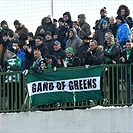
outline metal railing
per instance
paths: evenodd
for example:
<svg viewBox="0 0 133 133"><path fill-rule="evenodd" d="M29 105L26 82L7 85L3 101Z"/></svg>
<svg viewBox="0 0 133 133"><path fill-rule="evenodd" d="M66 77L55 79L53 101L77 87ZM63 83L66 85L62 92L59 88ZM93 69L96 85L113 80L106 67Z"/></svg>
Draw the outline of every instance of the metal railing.
<svg viewBox="0 0 133 133"><path fill-rule="evenodd" d="M38 110L42 110L46 111L51 110L65 109L63 110L72 109L83 109L88 108L99 105L106 106L118 106L131 105L132 103L133 96L132 91L133 91L132 82L132 74L131 70L132 65L128 64L107 64L109 65L104 65L104 69L102 74L101 77L101 92L104 98L103 100L93 100L83 101L72 103L60 103L43 105L38 107L31 107L27 89L26 78L21 72L1 72L0 75L0 112L5 112L3 113L10 112L31 111Z"/></svg>

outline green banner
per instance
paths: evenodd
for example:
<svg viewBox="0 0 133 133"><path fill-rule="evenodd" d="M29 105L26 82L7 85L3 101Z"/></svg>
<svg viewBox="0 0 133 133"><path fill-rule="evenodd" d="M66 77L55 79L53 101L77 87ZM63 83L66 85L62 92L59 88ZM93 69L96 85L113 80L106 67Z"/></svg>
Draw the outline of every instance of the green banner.
<svg viewBox="0 0 133 133"><path fill-rule="evenodd" d="M33 73L29 73L27 77L28 89L29 95L31 99L31 105L34 106L42 105L47 104L53 104L59 102L59 103L70 102L82 101L93 100L98 100L103 99L102 95L101 94L100 85L101 75L103 68L103 66L91 66L93 67L85 68L73 68L57 69L57 71L49 71L45 72L42 74Z"/></svg>

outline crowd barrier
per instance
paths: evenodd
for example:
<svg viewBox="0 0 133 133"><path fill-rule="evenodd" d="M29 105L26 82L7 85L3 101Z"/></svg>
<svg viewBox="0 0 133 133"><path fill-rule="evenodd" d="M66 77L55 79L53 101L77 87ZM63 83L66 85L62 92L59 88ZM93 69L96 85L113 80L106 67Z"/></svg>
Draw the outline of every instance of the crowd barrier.
<svg viewBox="0 0 133 133"><path fill-rule="evenodd" d="M128 106L132 105L133 94L132 91L133 91L132 84L132 71L131 73L132 65L130 64L110 64L102 66L103 68L102 72L100 76L100 92L102 96L102 99L91 99L91 95L90 97L87 101L87 96L85 99L81 100L76 100L65 102L56 101L55 103L47 103L40 105L36 106L32 104L31 103L31 96L29 96L29 93L27 83L27 76L23 75L22 72L0 72L0 112L4 113L9 112L31 111L40 110L49 111L47 110L52 110L65 109L63 110L72 109L84 109L99 105L104 106L123 106L128 105ZM89 66L85 67L86 66L82 67L64 68L60 68L55 71L54 70L45 70L44 73L48 73L49 72L54 71L54 72L56 76L56 71L61 70L59 71L64 71L64 72L69 70L76 71L77 74L79 70L80 69L86 69L95 67L99 67L97 66ZM96 71L94 72L92 68L92 73L96 73ZM71 73L70 77L74 75ZM34 73L30 71L29 73Z"/></svg>

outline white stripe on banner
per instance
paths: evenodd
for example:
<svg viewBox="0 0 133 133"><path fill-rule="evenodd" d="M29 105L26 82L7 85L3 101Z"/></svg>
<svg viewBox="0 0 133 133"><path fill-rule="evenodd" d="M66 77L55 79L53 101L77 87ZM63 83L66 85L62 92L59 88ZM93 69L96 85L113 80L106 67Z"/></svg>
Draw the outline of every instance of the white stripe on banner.
<svg viewBox="0 0 133 133"><path fill-rule="evenodd" d="M100 76L96 77L90 77L86 78L72 79L67 80L53 81L39 81L28 83L28 87L29 95L30 96L37 94L43 93L60 92L66 91L67 92L74 92L87 91L100 90Z"/></svg>

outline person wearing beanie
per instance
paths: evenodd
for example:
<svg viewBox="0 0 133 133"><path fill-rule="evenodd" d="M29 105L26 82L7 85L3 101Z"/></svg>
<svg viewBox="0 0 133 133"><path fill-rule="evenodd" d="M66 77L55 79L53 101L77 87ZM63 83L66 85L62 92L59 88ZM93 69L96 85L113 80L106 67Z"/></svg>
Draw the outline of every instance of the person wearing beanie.
<svg viewBox="0 0 133 133"><path fill-rule="evenodd" d="M73 23L71 19L71 13L70 12L66 12L63 14L63 18L69 29L72 28L72 23Z"/></svg>
<svg viewBox="0 0 133 133"><path fill-rule="evenodd" d="M57 19L53 19L53 24L57 25L56 26L57 29L58 22Z"/></svg>
<svg viewBox="0 0 133 133"><path fill-rule="evenodd" d="M55 40L53 39L52 34L50 31L48 31L45 33L45 37L46 41L45 39L44 43L47 47L49 50L49 54L52 55L53 55L54 51L53 44Z"/></svg>
<svg viewBox="0 0 133 133"><path fill-rule="evenodd" d="M77 55L78 50L81 45L82 45L82 41L81 40L77 35L76 29L75 28L71 28L69 31L69 38L66 43L66 48L71 47L72 47L75 55Z"/></svg>
<svg viewBox="0 0 133 133"><path fill-rule="evenodd" d="M125 5L120 5L117 11L117 14L123 16L124 19L127 24L129 25L130 29L133 27L133 19L128 15L130 15L130 11L128 7Z"/></svg>
<svg viewBox="0 0 133 133"><path fill-rule="evenodd" d="M81 61L80 60L78 57L76 57L72 48L73 47L68 47L66 50L66 55L65 62L64 62L66 67L73 67L80 66Z"/></svg>
<svg viewBox="0 0 133 133"><path fill-rule="evenodd" d="M20 20L15 20L14 22L14 26L16 30L15 31L14 39L15 38L19 39L19 42L20 48L23 48L24 44L25 45L28 38L28 30L23 24L18 21Z"/></svg>
<svg viewBox="0 0 133 133"><path fill-rule="evenodd" d="M104 7L100 10L100 14L101 18L100 18L95 26L95 30L99 30L101 25L101 22L104 20L108 21L107 22L108 25L109 23L109 17L107 15L107 11L106 7Z"/></svg>
<svg viewBox="0 0 133 133"><path fill-rule="evenodd" d="M119 63L120 53L121 55L120 49L117 43L115 42L114 41L114 37L113 35L108 37L107 38L107 46L103 52L104 52L104 60L105 64L114 64ZM114 101L115 103L118 98L117 96L118 92L117 94L117 89L115 88L119 88L117 86L118 81L116 81L120 78L116 75L114 76L112 76L118 72L115 66L112 70L112 67L109 67L105 74L107 79L107 83L111 83L108 85L110 92L109 90L110 94L110 104L114 103L113 102L113 98L115 101ZM114 77L113 79L111 78ZM114 98L113 96L114 93Z"/></svg>
<svg viewBox="0 0 133 133"><path fill-rule="evenodd" d="M80 38L82 38L84 36L90 36L91 34L90 26L86 21L86 19L85 14L80 14L79 16L78 14L78 19L79 25L81 29L80 34Z"/></svg>
<svg viewBox="0 0 133 133"><path fill-rule="evenodd" d="M7 74L7 76L5 78L5 88L2 89L4 89L6 94L4 95L9 94L7 95L8 99L7 97L8 101L8 109L11 110L14 108L14 102L16 105L16 109L20 109L19 101L20 99L20 95L22 95L18 92L20 92L19 88L20 89L19 87L21 86L20 83L21 83L20 79L20 75L18 74ZM21 63L21 59L17 56L16 55L14 48L9 48L6 53L7 53L7 59L4 63L4 66L3 71L7 72L7 73L16 71L20 71ZM15 88L18 90L15 91L11 91ZM13 105L12 103L13 100ZM22 96L21 97L22 99Z"/></svg>
<svg viewBox="0 0 133 133"><path fill-rule="evenodd" d="M116 34L116 38L118 39L118 43L121 49L121 51L126 44L126 41L130 38L131 34L130 27L129 26L125 21L123 16L119 15L116 17L117 26L118 28Z"/></svg>
<svg viewBox="0 0 133 133"><path fill-rule="evenodd" d="M65 34L68 29L68 26L66 26L63 18L59 18L58 20L59 26L56 30L54 37L54 39L59 41L61 43L61 47L64 51L65 50L66 42L65 38Z"/></svg>

